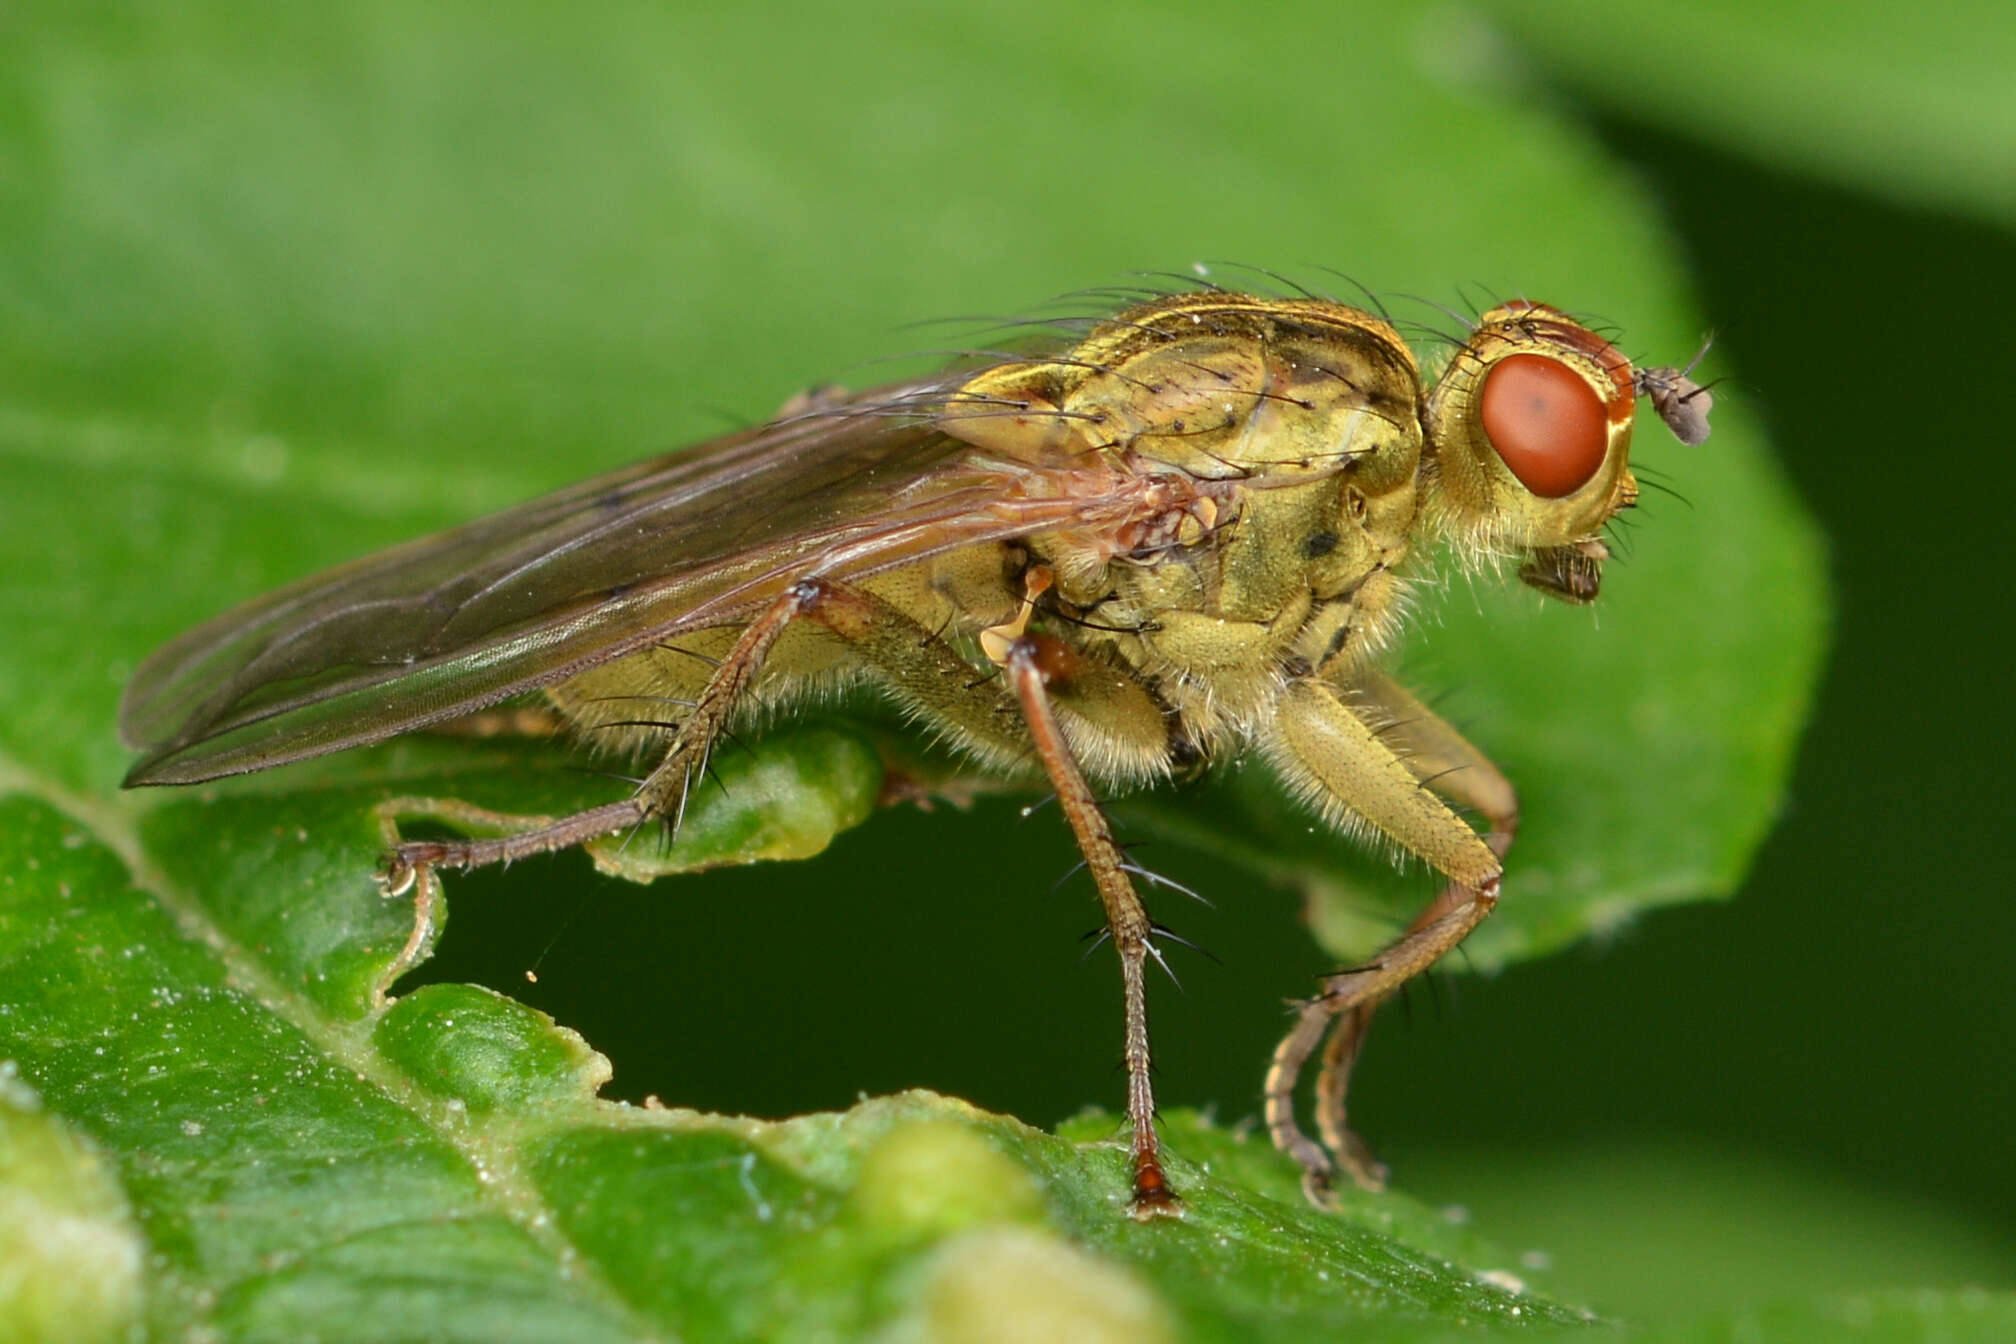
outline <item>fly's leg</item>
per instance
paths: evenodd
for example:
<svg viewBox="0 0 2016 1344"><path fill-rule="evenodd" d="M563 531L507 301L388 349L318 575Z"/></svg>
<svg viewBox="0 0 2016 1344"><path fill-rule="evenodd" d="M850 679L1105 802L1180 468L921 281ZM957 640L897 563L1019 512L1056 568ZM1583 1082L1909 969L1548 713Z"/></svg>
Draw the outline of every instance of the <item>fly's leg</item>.
<svg viewBox="0 0 2016 1344"><path fill-rule="evenodd" d="M1502 863L1514 839L1519 818L1517 794L1503 774L1453 727L1398 684L1382 676L1368 683L1352 706L1378 726L1382 739L1397 750L1421 783L1455 804L1480 814L1489 827L1484 839ZM1366 1001L1334 1016L1315 1086L1315 1118L1324 1143L1359 1184L1375 1189L1383 1186L1385 1171L1346 1122L1346 1096L1351 1070L1363 1046L1377 1003ZM1457 910L1471 898L1469 890L1451 882L1410 922L1402 936L1414 934Z"/></svg>
<svg viewBox="0 0 2016 1344"><path fill-rule="evenodd" d="M803 580L792 585L748 625L714 671L661 762L629 798L579 812L532 830L506 836L462 840L406 842L393 851L386 877L387 889L396 894L410 887L419 873L442 867L467 869L573 847L659 817L677 817L692 776L704 772L707 754L716 735L729 720L772 646L793 620L815 609L834 587L817 580Z"/></svg>
<svg viewBox="0 0 2016 1344"><path fill-rule="evenodd" d="M407 842L394 849L386 882L394 894L409 889L418 874L440 867L471 868L571 847L659 818L677 819L691 781L704 773L710 745L738 712L771 651L795 620L822 626L838 643L812 656L812 673L837 661L864 665L879 674L904 707L1003 761L1025 756L1030 745L1014 701L994 682L976 676L974 668L949 645L895 605L867 591L833 581L812 579L795 583L745 629L712 670L662 759L631 797L510 835L473 839ZM803 662L802 646L784 662Z"/></svg>
<svg viewBox="0 0 2016 1344"><path fill-rule="evenodd" d="M1326 977L1321 994L1300 1006L1294 1023L1276 1050L1265 1084L1265 1116L1274 1142L1304 1166L1306 1191L1319 1202L1326 1200L1338 1164L1366 1185L1378 1183L1376 1165L1344 1124L1344 1089L1372 1008L1454 947L1495 907L1513 807L1510 789L1475 784L1473 794L1458 795L1455 780L1474 764L1501 786L1504 782L1460 736L1390 682L1371 685L1362 706L1346 704L1347 692L1318 679L1302 679L1284 691L1264 740L1277 767L1336 821L1356 817L1396 844L1427 861L1451 883L1402 935L1370 962ZM1329 1033L1333 1037L1319 1089L1319 1122L1328 1150L1300 1130L1293 1097L1302 1068ZM1503 838L1479 836L1438 794L1479 802L1490 816L1506 818Z"/></svg>
<svg viewBox="0 0 2016 1344"><path fill-rule="evenodd" d="M1068 685L1080 671L1081 656L1053 637L1024 635L1009 644L1003 660L1037 754L1047 772L1097 888L1122 969L1125 1018L1124 1050L1133 1188L1130 1213L1139 1220L1180 1211L1181 1205L1161 1165L1150 1071L1152 1062L1146 1014L1145 963L1154 952L1150 940L1154 928L1124 869L1124 857L1099 806L1060 731L1051 704L1051 685Z"/></svg>

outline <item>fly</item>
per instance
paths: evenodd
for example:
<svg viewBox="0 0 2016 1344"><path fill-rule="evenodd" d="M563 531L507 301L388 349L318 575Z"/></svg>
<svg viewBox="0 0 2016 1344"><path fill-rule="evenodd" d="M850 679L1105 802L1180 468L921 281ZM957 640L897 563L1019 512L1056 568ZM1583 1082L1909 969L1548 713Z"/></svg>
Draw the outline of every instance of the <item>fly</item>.
<svg viewBox="0 0 2016 1344"><path fill-rule="evenodd" d="M1149 918L1098 798L1252 752L1337 830L1390 842L1431 864L1448 885L1375 961L1328 976L1277 1049L1264 1087L1267 1127L1321 1201L1340 1173L1372 1185L1382 1174L1346 1123L1345 1087L1376 1005L1459 943L1495 906L1519 811L1512 786L1474 746L1378 669L1433 542L1465 562L1513 560L1527 584L1574 603L1598 596L1607 522L1637 497L1627 455L1640 396L1685 443L1706 438L1708 397L1681 369L1637 369L1604 339L1555 309L1521 300L1484 313L1431 382L1387 319L1337 302L1211 291L1163 295L1100 320L1066 348L851 394L822 388L770 423L644 463L286 587L197 627L147 658L124 696L121 735L143 753L126 785L181 785L281 765L447 723L532 694L597 747L649 753L653 767L629 797L500 837L402 842L388 858L388 886L581 844L650 822L675 826L717 740L838 685L864 682L987 775L1047 780L1091 872L1122 971L1132 1214L1142 1218L1180 1210L1155 1131L1145 971L1163 933ZM1294 1097L1306 1063L1319 1053L1314 1138L1298 1122Z"/></svg>

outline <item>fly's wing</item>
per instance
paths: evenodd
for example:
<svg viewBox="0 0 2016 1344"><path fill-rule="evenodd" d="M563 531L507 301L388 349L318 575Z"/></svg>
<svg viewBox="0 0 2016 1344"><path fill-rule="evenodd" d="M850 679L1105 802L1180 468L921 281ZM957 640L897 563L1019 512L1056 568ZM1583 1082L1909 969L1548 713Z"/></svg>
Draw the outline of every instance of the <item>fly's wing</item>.
<svg viewBox="0 0 2016 1344"><path fill-rule="evenodd" d="M961 380L949 378L896 386L633 466L479 521L347 565L244 604L168 643L140 666L122 702L121 736L145 754L127 776L126 785L183 784L261 769L373 742L457 716L696 628L745 618L804 576L858 577L945 551L1129 507L1120 481L1109 499L1049 490L1029 467L992 462L930 423Z"/></svg>

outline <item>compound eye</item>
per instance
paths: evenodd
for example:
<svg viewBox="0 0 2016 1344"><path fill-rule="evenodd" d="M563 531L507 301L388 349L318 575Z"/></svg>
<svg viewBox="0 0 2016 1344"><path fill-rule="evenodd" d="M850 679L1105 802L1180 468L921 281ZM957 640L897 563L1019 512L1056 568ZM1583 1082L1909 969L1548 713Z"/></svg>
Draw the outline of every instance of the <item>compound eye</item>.
<svg viewBox="0 0 2016 1344"><path fill-rule="evenodd" d="M1519 481L1536 496L1555 500L1575 493L1593 478L1604 461L1608 443L1607 409L1591 385L1564 362L1541 354L1511 354L1497 361L1485 378L1479 408L1484 431L1496 452Z"/></svg>

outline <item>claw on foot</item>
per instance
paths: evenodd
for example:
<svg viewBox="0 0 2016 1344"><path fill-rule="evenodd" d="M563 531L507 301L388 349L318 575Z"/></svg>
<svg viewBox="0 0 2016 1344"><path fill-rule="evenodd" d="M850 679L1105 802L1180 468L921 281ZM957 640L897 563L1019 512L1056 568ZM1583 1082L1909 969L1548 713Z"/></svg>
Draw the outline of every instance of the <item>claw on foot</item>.
<svg viewBox="0 0 2016 1344"><path fill-rule="evenodd" d="M1184 1212L1183 1202L1170 1184L1159 1162L1151 1159L1145 1162L1137 1160L1132 1193L1128 1208L1129 1215L1136 1221L1145 1222L1161 1217L1182 1217Z"/></svg>
<svg viewBox="0 0 2016 1344"><path fill-rule="evenodd" d="M419 866L408 861L402 852L394 851L383 859L379 878L380 884L387 899L399 897L412 890L419 878L420 870Z"/></svg>
<svg viewBox="0 0 2016 1344"><path fill-rule="evenodd" d="M1380 1193L1386 1190L1390 1173L1387 1165L1374 1157L1368 1146L1355 1133L1350 1135L1351 1143L1340 1156L1343 1168L1360 1188L1371 1193Z"/></svg>
<svg viewBox="0 0 2016 1344"><path fill-rule="evenodd" d="M1387 1186L1388 1168L1374 1157L1364 1143L1352 1133L1348 1146L1321 1167L1304 1164L1301 1186L1306 1198L1315 1206L1334 1211L1341 1205L1337 1178L1340 1172L1359 1188L1369 1193L1383 1193Z"/></svg>
<svg viewBox="0 0 2016 1344"><path fill-rule="evenodd" d="M1340 1206L1331 1174L1328 1170L1304 1169L1301 1186L1306 1199L1317 1208L1334 1211Z"/></svg>

